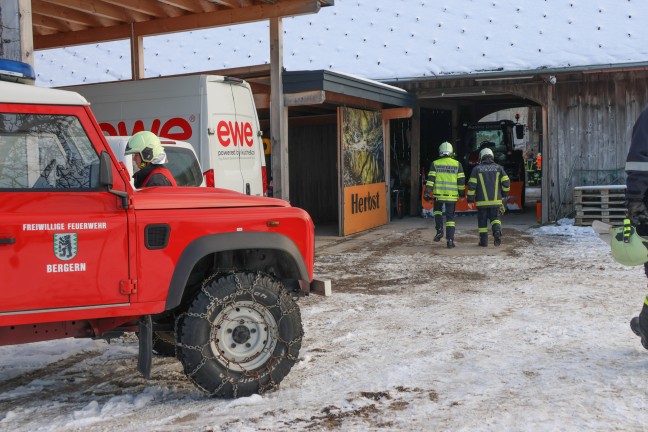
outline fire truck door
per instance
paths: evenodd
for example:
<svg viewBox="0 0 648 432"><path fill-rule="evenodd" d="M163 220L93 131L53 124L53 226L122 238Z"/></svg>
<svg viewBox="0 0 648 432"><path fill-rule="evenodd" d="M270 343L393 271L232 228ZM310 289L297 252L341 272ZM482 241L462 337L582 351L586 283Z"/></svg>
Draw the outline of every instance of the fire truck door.
<svg viewBox="0 0 648 432"><path fill-rule="evenodd" d="M48 128L39 130L39 126L47 123L44 115L22 115L0 114L0 116L14 116L3 124L17 125L16 130L0 131L0 176L0 314L7 315L38 311L45 313L65 309L83 309L128 302L128 296L120 293L120 281L128 279L127 215L116 197L99 188L99 159L92 145L74 116L61 116L54 121L76 129L65 136L48 124Z"/></svg>

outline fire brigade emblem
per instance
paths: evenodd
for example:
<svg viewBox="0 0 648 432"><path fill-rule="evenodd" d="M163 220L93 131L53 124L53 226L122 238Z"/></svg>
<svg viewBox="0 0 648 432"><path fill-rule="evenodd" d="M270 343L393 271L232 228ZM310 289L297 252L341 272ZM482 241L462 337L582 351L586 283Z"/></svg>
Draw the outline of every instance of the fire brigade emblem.
<svg viewBox="0 0 648 432"><path fill-rule="evenodd" d="M60 234L54 234L54 253L57 258L64 261L70 260L76 256L78 250L77 233L62 233Z"/></svg>

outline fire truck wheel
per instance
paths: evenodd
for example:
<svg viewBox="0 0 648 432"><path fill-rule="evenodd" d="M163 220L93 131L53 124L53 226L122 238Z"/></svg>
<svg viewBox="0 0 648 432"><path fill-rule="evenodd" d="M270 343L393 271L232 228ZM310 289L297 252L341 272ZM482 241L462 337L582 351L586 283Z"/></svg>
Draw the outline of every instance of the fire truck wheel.
<svg viewBox="0 0 648 432"><path fill-rule="evenodd" d="M157 331L153 333L153 351L157 354L163 357L175 357L176 353L175 341L175 337L174 332L170 331Z"/></svg>
<svg viewBox="0 0 648 432"><path fill-rule="evenodd" d="M189 379L199 388L213 396L227 398L243 397L275 389L297 361L303 334L300 310L280 281L263 273L240 272L224 275L215 275L206 281L194 298L186 313L180 316L177 323L177 354Z"/></svg>
<svg viewBox="0 0 648 432"><path fill-rule="evenodd" d="M162 357L176 357L175 341L174 332L168 331L153 331L153 337L152 346L154 353ZM139 339L139 334L135 332L136 335Z"/></svg>

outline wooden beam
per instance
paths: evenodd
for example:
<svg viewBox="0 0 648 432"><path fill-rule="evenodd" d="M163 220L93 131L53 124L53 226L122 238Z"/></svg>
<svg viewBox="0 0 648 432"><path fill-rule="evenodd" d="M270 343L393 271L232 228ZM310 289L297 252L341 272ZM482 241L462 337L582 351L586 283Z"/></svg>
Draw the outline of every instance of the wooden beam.
<svg viewBox="0 0 648 432"><path fill-rule="evenodd" d="M236 0L201 0L201 4L206 2L211 4L218 5L230 8L235 8L240 7L240 6Z"/></svg>
<svg viewBox="0 0 648 432"><path fill-rule="evenodd" d="M310 91L306 92L285 94L284 97L284 105L288 107L293 106L316 105L320 105L326 101L326 91L317 90L315 91Z"/></svg>
<svg viewBox="0 0 648 432"><path fill-rule="evenodd" d="M390 120L395 119L408 118L412 117L413 113L412 108L393 108L389 109L383 109L382 114L383 120Z"/></svg>
<svg viewBox="0 0 648 432"><path fill-rule="evenodd" d="M37 34L42 34L42 32L47 31L43 29L59 32L65 32L82 29L85 29L89 27L88 25L84 25L71 21L67 21L59 19L55 19L45 16L38 14L32 14L32 25L36 30Z"/></svg>
<svg viewBox="0 0 648 432"><path fill-rule="evenodd" d="M98 29L86 30L63 33L58 33L51 35L34 37L34 45L35 49L46 49L94 43L105 42L129 38L131 34L130 25L121 25Z"/></svg>
<svg viewBox="0 0 648 432"><path fill-rule="evenodd" d="M257 110L264 109L269 109L270 107L270 95L267 93L254 93L253 96L255 104Z"/></svg>
<svg viewBox="0 0 648 432"><path fill-rule="evenodd" d="M213 74L227 76L244 76L248 77L253 76L262 76L266 78L269 77L270 71L270 64L263 64L257 65L245 66L233 68L221 69L202 72L208 74ZM245 79L249 82L253 81L249 78ZM269 86L269 81L267 85Z"/></svg>
<svg viewBox="0 0 648 432"><path fill-rule="evenodd" d="M181 17L147 21L135 24L137 33L145 36L191 30L195 30L220 26L258 21L286 16L293 16L318 12L320 8L319 2L315 0L297 0L292 2L272 5L262 4L245 8L229 10L222 10L198 14L186 15Z"/></svg>
<svg viewBox="0 0 648 432"><path fill-rule="evenodd" d="M320 9L320 0L296 0L288 3L280 3L273 5L262 4L242 9L209 12L172 18L158 19L134 23L134 33L141 36L147 36L200 29L259 21L286 16L294 16L313 13L317 13ZM132 32L130 23L117 26L35 37L34 42L35 49L46 49L110 41L129 38ZM68 5L80 3L80 0L56 0ZM121 13L121 21L132 21ZM105 8L100 9L104 12L97 15L106 16Z"/></svg>
<svg viewBox="0 0 648 432"><path fill-rule="evenodd" d="M62 8L67 8L78 11L92 14L97 16L120 21L130 22L134 19L139 20L143 20L148 18L146 15L134 13L129 13L123 8L118 7L106 4L102 2L82 0L42 0Z"/></svg>
<svg viewBox="0 0 648 432"><path fill-rule="evenodd" d="M198 4L200 5L202 13L203 12L209 12L214 11L218 9L218 5L214 2L206 0L197 0ZM160 0L163 1L167 1L165 0Z"/></svg>
<svg viewBox="0 0 648 432"><path fill-rule="evenodd" d="M102 19L90 14L69 9L57 7L54 5L41 0L32 0L32 7L38 11L37 13L33 12L34 16L40 15L45 17L57 19L81 25L87 27L107 26L112 25L117 25L118 21L108 19L104 18Z"/></svg>
<svg viewBox="0 0 648 432"><path fill-rule="evenodd" d="M158 3L164 4L165 6L174 8L185 12L196 13L200 13L205 12L203 8L194 0L156 0L157 4Z"/></svg>
<svg viewBox="0 0 648 432"><path fill-rule="evenodd" d="M160 18L169 16L170 8L163 9L158 1L154 0L101 0L105 3L120 7L121 8ZM181 15L182 11L177 11L175 15Z"/></svg>

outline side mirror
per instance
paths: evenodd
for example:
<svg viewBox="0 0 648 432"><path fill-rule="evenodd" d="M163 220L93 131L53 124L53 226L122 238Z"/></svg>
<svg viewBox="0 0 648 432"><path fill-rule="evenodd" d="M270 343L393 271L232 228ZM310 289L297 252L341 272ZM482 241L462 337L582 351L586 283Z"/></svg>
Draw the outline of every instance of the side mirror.
<svg viewBox="0 0 648 432"><path fill-rule="evenodd" d="M108 192L115 195L121 199L123 208L129 208L129 197L127 192L114 190L112 189L113 185L112 162L108 153L105 150L100 153L100 182L102 186L106 187Z"/></svg>
<svg viewBox="0 0 648 432"><path fill-rule="evenodd" d="M524 126L520 124L516 124L515 127L515 131L516 139L523 139L524 137Z"/></svg>
<svg viewBox="0 0 648 432"><path fill-rule="evenodd" d="M100 184L108 189L111 189L113 185L112 163L109 154L105 150L100 153Z"/></svg>

